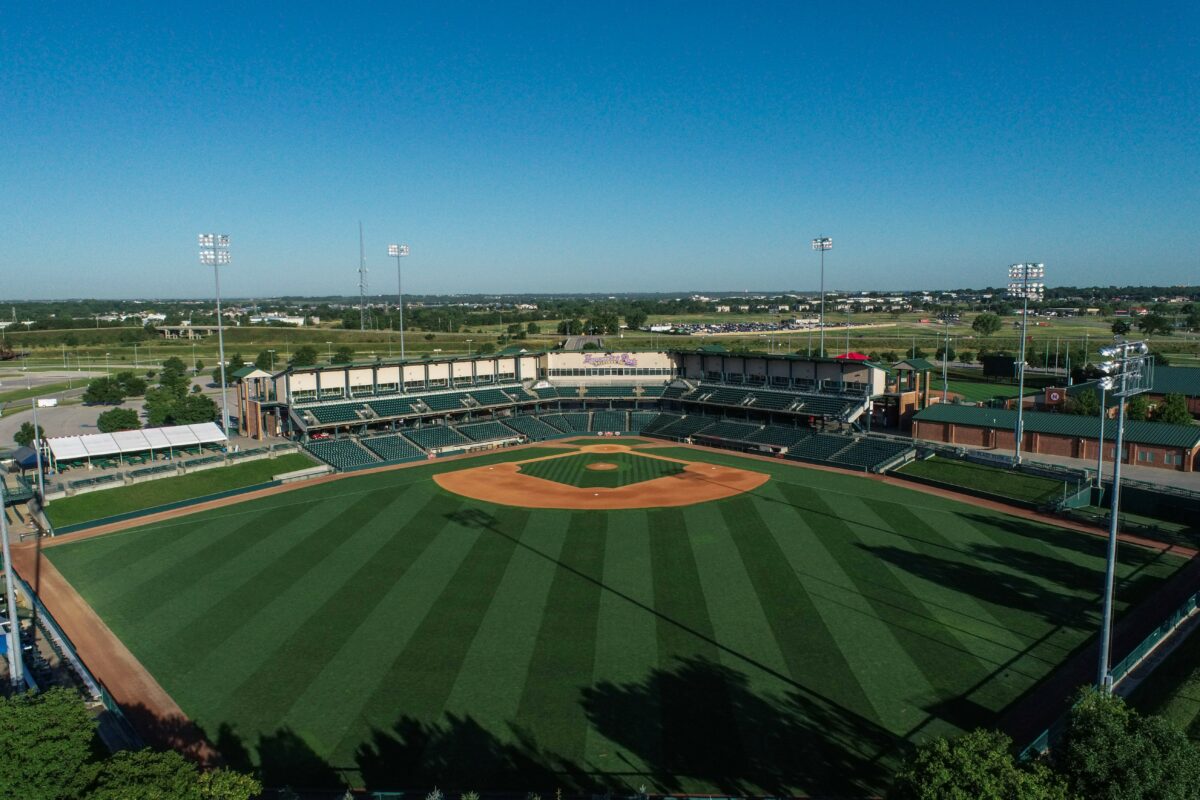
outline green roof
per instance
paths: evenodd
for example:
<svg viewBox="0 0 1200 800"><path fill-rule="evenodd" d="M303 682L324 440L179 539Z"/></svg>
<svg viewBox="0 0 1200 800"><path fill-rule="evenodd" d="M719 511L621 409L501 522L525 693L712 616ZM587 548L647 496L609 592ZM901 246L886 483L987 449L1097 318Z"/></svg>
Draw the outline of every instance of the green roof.
<svg viewBox="0 0 1200 800"><path fill-rule="evenodd" d="M248 365L232 373L231 378L240 379L258 370L258 368L254 365Z"/></svg>
<svg viewBox="0 0 1200 800"><path fill-rule="evenodd" d="M1155 394L1179 394L1192 397L1200 396L1200 368L1192 367L1181 367L1155 366L1153 373L1153 380L1151 392Z"/></svg>
<svg viewBox="0 0 1200 800"><path fill-rule="evenodd" d="M899 368L906 365L918 372L936 371L937 367L925 358L909 358L896 363L893 368Z"/></svg>
<svg viewBox="0 0 1200 800"><path fill-rule="evenodd" d="M1017 411L1011 410L949 404L935 404L917 413L913 419L925 422L943 422L1006 430L1015 429ZM1189 450L1200 445L1200 426L1171 424L1128 420L1125 426L1125 440L1137 444L1177 447ZM1042 412L1025 411L1024 425L1026 432L1089 438L1097 438L1099 431L1099 417ZM1111 422L1105 425L1105 440L1115 440L1116 425Z"/></svg>

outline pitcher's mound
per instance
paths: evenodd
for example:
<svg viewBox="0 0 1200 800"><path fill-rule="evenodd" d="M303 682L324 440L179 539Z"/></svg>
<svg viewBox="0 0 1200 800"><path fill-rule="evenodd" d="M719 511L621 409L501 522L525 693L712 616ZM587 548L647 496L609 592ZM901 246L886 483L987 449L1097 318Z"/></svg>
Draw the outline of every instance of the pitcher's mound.
<svg viewBox="0 0 1200 800"><path fill-rule="evenodd" d="M597 471L608 471L618 469L618 465L610 462L595 462L587 465L585 469Z"/></svg>

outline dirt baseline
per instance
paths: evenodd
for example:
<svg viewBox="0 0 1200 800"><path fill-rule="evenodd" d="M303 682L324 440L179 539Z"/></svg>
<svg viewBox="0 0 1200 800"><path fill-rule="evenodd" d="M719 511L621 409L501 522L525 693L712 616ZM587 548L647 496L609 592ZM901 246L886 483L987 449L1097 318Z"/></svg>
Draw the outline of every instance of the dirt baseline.
<svg viewBox="0 0 1200 800"><path fill-rule="evenodd" d="M770 479L763 473L702 463L686 462L683 472L616 488L578 488L519 472L521 462L508 462L435 475L434 480L440 487L456 494L496 504L531 508L585 510L610 510L684 506L731 497L756 488ZM585 451L602 452L618 452L629 448L617 445L598 445L580 448Z"/></svg>

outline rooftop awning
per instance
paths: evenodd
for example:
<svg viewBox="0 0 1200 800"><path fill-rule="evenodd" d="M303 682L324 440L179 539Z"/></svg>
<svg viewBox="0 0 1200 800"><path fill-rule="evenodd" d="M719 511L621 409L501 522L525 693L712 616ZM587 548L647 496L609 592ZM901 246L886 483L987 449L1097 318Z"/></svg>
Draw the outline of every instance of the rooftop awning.
<svg viewBox="0 0 1200 800"><path fill-rule="evenodd" d="M47 438L46 443L55 459L59 461L133 453L211 443L224 442L227 438L215 423L210 422L190 425L173 426L77 436Z"/></svg>

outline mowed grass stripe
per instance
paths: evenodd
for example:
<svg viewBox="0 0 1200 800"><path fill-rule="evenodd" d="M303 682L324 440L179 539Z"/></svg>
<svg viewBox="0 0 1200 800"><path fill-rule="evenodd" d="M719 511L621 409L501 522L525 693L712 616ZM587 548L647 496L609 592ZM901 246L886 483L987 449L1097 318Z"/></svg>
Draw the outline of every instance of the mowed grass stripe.
<svg viewBox="0 0 1200 800"><path fill-rule="evenodd" d="M410 546L419 548L421 540L428 538L428 543L412 561L402 558L396 563L392 586L352 633L348 644L333 655L288 712L286 721L339 764L353 764L356 747L367 740L372 723L366 712L374 713L377 727L386 728L388 719L404 706L401 698L391 708L366 708L381 677L405 649L436 602L450 584L480 537L478 531L455 530L449 535L450 521L444 518L433 524L417 515L397 536L411 539ZM425 512L430 506L423 505L418 507Z"/></svg>
<svg viewBox="0 0 1200 800"><path fill-rule="evenodd" d="M868 703L856 706L853 695L845 695L837 679L840 666L822 651L807 651L801 646L801 657L809 660L816 679L830 689L825 695L864 722L878 726L871 741L885 741L883 730L893 735L908 730L925 716L904 701L897 702L897 688L902 686L904 695L928 693L931 689L924 675L908 658L889 625L878 614L831 552L825 541L831 534L809 516L786 501L782 482L773 482L761 498L764 507L759 512L777 520L770 531L776 547L800 582L815 613L823 623L849 673L853 675ZM865 753L869 743L865 740L858 743L856 751Z"/></svg>
<svg viewBox="0 0 1200 800"><path fill-rule="evenodd" d="M553 583L559 570L557 563L567 536L570 512L563 511L534 515L527 511L510 517L511 535L518 536L520 541L497 587L463 663L446 704L446 713L473 718L491 731L504 731L517 712ZM463 760L471 754L462 753Z"/></svg>
<svg viewBox="0 0 1200 800"><path fill-rule="evenodd" d="M232 526L207 526L184 536L166 536L172 540L168 547L160 549L154 561L141 563L134 567L116 569L87 600L101 607L116 620L134 619L146 610L146 598L164 598L197 580L203 572L253 547L260 539L262 520L256 517L241 520ZM311 506L305 505L289 509L281 515L281 523L285 526L306 513ZM138 535L143 540L151 535L149 531Z"/></svg>
<svg viewBox="0 0 1200 800"><path fill-rule="evenodd" d="M651 552L660 664L649 690L658 693L662 726L664 771L669 773L709 775L715 765L725 765L743 775L747 757L738 733L737 718L731 700L727 674L721 667L721 651L716 641L684 517L679 508L649 510ZM634 719L617 720L618 725L640 724ZM707 734L721 730L720 738ZM697 697L707 698L702 708Z"/></svg>
<svg viewBox="0 0 1200 800"><path fill-rule="evenodd" d="M190 614L178 613L176 631L167 640L167 648L176 647L184 651L194 640L221 642L232 633L223 621L228 618L254 616L261 608L293 586L306 582L324 568L326 559L355 533L346 531L344 516L358 499L350 498L341 502L329 501L320 504L297 524L278 529L287 534L286 546L267 552L254 552L234 565L249 567L240 571L238 578L217 572L198 586L205 599L203 603L193 601ZM404 495L409 489L405 487L389 498L389 507L400 512L388 522L401 526L408 516L420 507L416 504L406 505Z"/></svg>
<svg viewBox="0 0 1200 800"><path fill-rule="evenodd" d="M925 581L920 588L929 597L927 601L945 627L956 634L979 659L992 666L1004 665L1022 653L1032 639L1045 633L1047 628L1027 612L1013 606L1024 603L1019 597L1027 596L1002 577L1007 571L1002 560L994 561L989 569L980 565L970 542L955 542L942 535L932 523L901 504L874 500L863 500L877 515L906 536L903 541L924 558L908 557L897 548L892 560L899 564L910 564L914 576ZM971 588L965 592L949 579L952 573L961 575ZM1010 544L1009 548L996 548L1008 557L1018 552ZM1043 553L1037 557L1055 561L1054 553ZM930 566L924 569L915 566L922 561Z"/></svg>
<svg viewBox="0 0 1200 800"><path fill-rule="evenodd" d="M390 730L403 719L429 725L439 719L496 588L516 548L515 540L481 526L470 526L446 518L450 523L440 535L470 537L474 539L472 547L400 653L378 678L370 692L364 692L361 710L364 719L383 730ZM519 509L499 508L490 525L507 532L513 531L512 521L525 512Z"/></svg>
<svg viewBox="0 0 1200 800"><path fill-rule="evenodd" d="M186 670L195 660L194 645L198 641L216 649L234 632L227 620L254 616L260 608L321 567L325 558L344 542L341 517L346 508L341 504L328 502L313 506L308 514L290 525L268 531L253 550L202 575L198 580L169 597L160 607L160 611L140 626L141 636L152 634L160 643L158 656L177 658L175 669Z"/></svg>
<svg viewBox="0 0 1200 800"><path fill-rule="evenodd" d="M590 686L593 678L597 629L608 517L602 513L574 512L571 516L558 570L551 586L515 720L518 727L530 731L541 747L553 747L554 751L571 762L578 762L584 755L587 721L581 705L582 692Z"/></svg>
<svg viewBox="0 0 1200 800"><path fill-rule="evenodd" d="M338 546L344 558L328 558L323 565L322 580L294 585L277 598L302 595L307 603L290 605L288 617L275 618L276 634L274 643L263 642L265 654L239 682L231 684L222 704L224 714L236 708L243 719L248 717L265 725L282 718L298 696L302 694L327 661L347 643L363 618L371 612L395 579L395 565L415 560L433 536L425 533L428 523L408 531L411 535L401 535L387 517L392 503L374 504L357 504L342 517L348 533ZM435 513L456 504L439 494L422 511Z"/></svg>
<svg viewBox="0 0 1200 800"><path fill-rule="evenodd" d="M178 544L177 539L201 529L207 524L204 519L194 519L186 526L179 526L174 532L178 535L156 536L145 536L145 529L114 533L92 538L73 540L70 535L59 537L54 547L44 548L44 554L54 562L68 565L72 573L81 584L105 580L121 569L132 570L141 562L148 560L152 563L160 550Z"/></svg>
<svg viewBox="0 0 1200 800"><path fill-rule="evenodd" d="M253 681L270 682L272 669L276 670L282 684L289 684L292 667L278 651L288 647L293 658L327 660L336 650L329 647L331 639L319 640L315 631L305 630L306 621L342 589L348 578L379 563L380 553L391 547L394 554L407 552L393 539L397 529L390 522L390 503L375 506L357 505L346 519L347 529L340 546L326 558L317 578L307 583L294 584L259 607L256 613L229 620L234 632L219 646L205 651L185 678L203 674L207 680L180 680L185 698L208 687L202 698L209 711L222 718L234 717L251 724L260 724L268 714L277 722L288 708L268 709L255 698L246 706L233 699L238 687ZM305 633L311 634L308 651L295 652L295 642ZM293 692L300 692L303 686L293 686ZM255 716L261 707L265 709L262 716ZM189 706L177 697L186 711Z"/></svg>
<svg viewBox="0 0 1200 800"><path fill-rule="evenodd" d="M622 736L607 737L597 726L597 721L612 712L607 699L623 686L640 684L659 664L656 617L650 609L655 605L647 514L641 510L614 512L608 525L615 533L606 536L603 579L606 590L600 593L592 687L583 692L583 708L590 721L585 748L585 763L621 772L628 770L640 775L624 780L628 787L635 790L662 759L662 742L660 736L660 708L657 696L647 696L638 713L640 724L624 727Z"/></svg>
<svg viewBox="0 0 1200 800"><path fill-rule="evenodd" d="M795 572L774 537L767 533L771 528L760 512L760 501L741 497L720 504L720 509L739 557L769 626L771 636L782 656L785 671L797 683L862 715L874 718L874 709L846 659L838 639Z"/></svg>
<svg viewBox="0 0 1200 800"><path fill-rule="evenodd" d="M986 669L940 626L924 602L898 579L890 566L870 552L872 536L862 525L849 523L841 516L853 501L839 501L839 509L836 513L818 492L804 487L792 485L783 488L791 501L824 517L823 528L827 535L825 540L833 556L842 563L844 570L881 618L888 622L907 656L920 670L934 691L928 697L911 699L924 705L954 698L966 687L987 676ZM958 728L969 724L968 715L956 713L954 723ZM881 590L890 599L884 603L878 597Z"/></svg>
<svg viewBox="0 0 1200 800"><path fill-rule="evenodd" d="M1018 696L1029 678L1011 672L1011 663L1020 651L993 642L976 632L981 628L985 634L991 620L980 626L977 620L989 613L974 595L978 587L989 582L984 570L963 560L963 553L925 522L900 505L862 499L861 503L876 523L862 526L863 535L876 543L884 540L874 532L885 525L902 535L895 544L872 544L872 551L890 553L882 559L890 568L897 581L921 597L925 608L941 630L948 645L954 644L959 665L964 669L958 699L953 701L960 710L943 713L944 718L955 720L965 712L977 713L982 721L988 711L997 712ZM972 660L977 663L974 675L965 670ZM963 727L967 720L955 723Z"/></svg>

